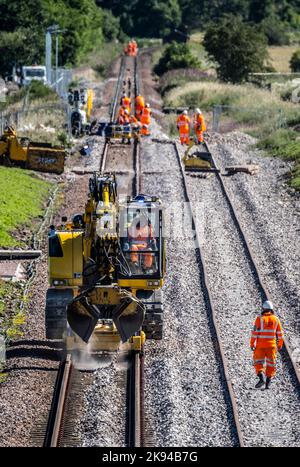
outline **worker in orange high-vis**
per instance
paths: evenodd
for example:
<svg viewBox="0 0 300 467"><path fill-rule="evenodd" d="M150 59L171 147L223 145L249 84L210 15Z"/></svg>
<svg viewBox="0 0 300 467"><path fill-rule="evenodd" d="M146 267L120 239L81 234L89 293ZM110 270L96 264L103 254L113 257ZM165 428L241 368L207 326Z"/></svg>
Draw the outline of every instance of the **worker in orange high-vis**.
<svg viewBox="0 0 300 467"><path fill-rule="evenodd" d="M177 118L177 127L179 131L180 139L181 144L189 144L190 126L191 123L188 114L187 110L184 110L181 115Z"/></svg>
<svg viewBox="0 0 300 467"><path fill-rule="evenodd" d="M153 257L150 252L152 249L149 244L153 241L153 228L150 221L143 216L139 217L134 219L131 225L128 229L128 236L130 243L130 259L135 266L138 266L139 262L139 257L141 256L142 261L144 269L150 269L153 264ZM140 251L144 252L140 255L139 254Z"/></svg>
<svg viewBox="0 0 300 467"><path fill-rule="evenodd" d="M134 57L135 56L137 55L138 49L137 43L133 38L131 41L133 53Z"/></svg>
<svg viewBox="0 0 300 467"><path fill-rule="evenodd" d="M148 103L147 102L145 106L143 109L140 120L142 125L141 132L143 136L149 136L150 134L150 129L151 117L151 113L150 104Z"/></svg>
<svg viewBox="0 0 300 467"><path fill-rule="evenodd" d="M198 107L195 111L194 118L194 128L195 134L197 138L198 143L203 143L204 139L204 132L206 131L206 127L204 117L200 109Z"/></svg>
<svg viewBox="0 0 300 467"><path fill-rule="evenodd" d="M130 115L130 121L133 132L136 137L140 132L141 127L142 125L140 121L133 115Z"/></svg>
<svg viewBox="0 0 300 467"><path fill-rule="evenodd" d="M129 97L124 93L123 92L121 99L121 106L128 110L129 114L131 110L131 98Z"/></svg>
<svg viewBox="0 0 300 467"><path fill-rule="evenodd" d="M256 318L252 332L250 343L250 347L254 352L253 356L255 369L258 376L259 380L255 387L260 389L265 383L265 388L269 390L271 379L276 375L276 363L277 349L281 350L283 346L283 330L279 318L274 315L273 310L273 305L271 301L268 300L263 303L261 315ZM266 382L264 379L264 375L266 375Z"/></svg>
<svg viewBox="0 0 300 467"><path fill-rule="evenodd" d="M136 117L140 120L143 110L145 106L145 104L144 99L142 95L137 95L135 99L135 113Z"/></svg>
<svg viewBox="0 0 300 467"><path fill-rule="evenodd" d="M122 106L120 106L118 116L118 124L123 124L124 122L124 117L126 108Z"/></svg>

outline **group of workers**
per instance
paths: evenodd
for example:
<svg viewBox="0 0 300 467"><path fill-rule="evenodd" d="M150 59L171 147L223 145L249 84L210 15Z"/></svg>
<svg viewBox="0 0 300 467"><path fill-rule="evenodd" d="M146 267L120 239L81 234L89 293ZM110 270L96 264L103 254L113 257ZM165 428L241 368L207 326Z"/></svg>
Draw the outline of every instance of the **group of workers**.
<svg viewBox="0 0 300 467"><path fill-rule="evenodd" d="M132 125L132 127L136 129L136 131L144 136L150 136L151 112L150 104L148 103L145 104L143 96L141 95L136 96L134 105L135 111L135 115L131 111L131 107L132 105L131 98L127 96L124 91L121 98L119 113L118 118L118 124L123 125Z"/></svg>
<svg viewBox="0 0 300 467"><path fill-rule="evenodd" d="M131 39L126 47L125 47L124 51L125 55L130 56L137 56L138 50L137 42L133 39Z"/></svg>
<svg viewBox="0 0 300 467"><path fill-rule="evenodd" d="M177 119L177 127L179 131L180 141L182 145L189 145L190 139L191 125L192 127L191 119L188 114L188 110L184 110ZM204 142L204 133L206 130L206 126L203 114L198 107L195 111L193 118L193 126L195 135L199 144Z"/></svg>

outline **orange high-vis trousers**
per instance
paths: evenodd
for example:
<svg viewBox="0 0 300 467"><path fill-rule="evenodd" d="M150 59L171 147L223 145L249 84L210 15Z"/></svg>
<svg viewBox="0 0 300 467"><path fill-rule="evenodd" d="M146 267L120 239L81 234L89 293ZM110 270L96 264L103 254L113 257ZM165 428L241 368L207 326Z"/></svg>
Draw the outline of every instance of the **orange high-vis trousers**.
<svg viewBox="0 0 300 467"><path fill-rule="evenodd" d="M267 377L274 377L276 373L276 361L277 351L276 347L268 347L264 348L256 348L254 351L253 359L254 366L257 374L264 371Z"/></svg>
<svg viewBox="0 0 300 467"><path fill-rule="evenodd" d="M195 130L196 135L199 143L202 143L204 140L203 131L201 130L197 130L199 129Z"/></svg>
<svg viewBox="0 0 300 467"><path fill-rule="evenodd" d="M145 250L147 248L147 244L145 243L141 243L139 244L135 244L131 245L132 254L131 252L130 257L130 258L133 263L138 262L139 256L139 254L135 253L136 250L136 252ZM145 268L151 268L153 263L153 258L151 254L152 253L143 253L142 256Z"/></svg>
<svg viewBox="0 0 300 467"><path fill-rule="evenodd" d="M179 132L180 138L181 145L182 144L189 144L189 132L187 131L181 131Z"/></svg>

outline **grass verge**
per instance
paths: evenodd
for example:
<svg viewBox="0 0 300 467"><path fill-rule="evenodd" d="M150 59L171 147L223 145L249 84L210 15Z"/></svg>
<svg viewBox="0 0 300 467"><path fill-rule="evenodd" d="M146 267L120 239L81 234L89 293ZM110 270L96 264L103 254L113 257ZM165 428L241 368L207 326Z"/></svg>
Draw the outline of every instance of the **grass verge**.
<svg viewBox="0 0 300 467"><path fill-rule="evenodd" d="M22 242L15 237L16 229L23 227L29 229L33 224L33 220L42 217L44 204L48 196L51 184L37 178L30 172L20 169L0 167L0 184L1 188L0 195L0 247L11 247L22 246Z"/></svg>

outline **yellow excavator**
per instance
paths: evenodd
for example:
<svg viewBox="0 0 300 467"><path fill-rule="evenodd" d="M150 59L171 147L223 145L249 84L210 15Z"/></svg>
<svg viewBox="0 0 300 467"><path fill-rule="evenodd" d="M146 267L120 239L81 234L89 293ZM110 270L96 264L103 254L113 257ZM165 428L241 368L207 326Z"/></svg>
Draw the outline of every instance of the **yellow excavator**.
<svg viewBox="0 0 300 467"><path fill-rule="evenodd" d="M48 143L39 143L30 141L25 138L19 140L15 129L11 126L7 126L5 129L3 134L0 139L0 165L13 166L18 166L32 170L61 174L64 170L66 153L65 148L53 146Z"/></svg>
<svg viewBox="0 0 300 467"><path fill-rule="evenodd" d="M45 316L46 337L50 339L66 339L68 351L84 349L86 344L95 352L103 350L116 350L122 341L135 350L140 350L145 338L161 339L163 319L162 289L165 272L165 243L163 235L163 208L160 200L154 196L139 195L135 197L127 197L126 201L117 201L117 182L114 174L101 174L97 172L89 180L89 195L84 214L76 214L69 222L64 217L62 226L57 228L51 225L49 235L49 278L50 286L47 292Z"/></svg>

